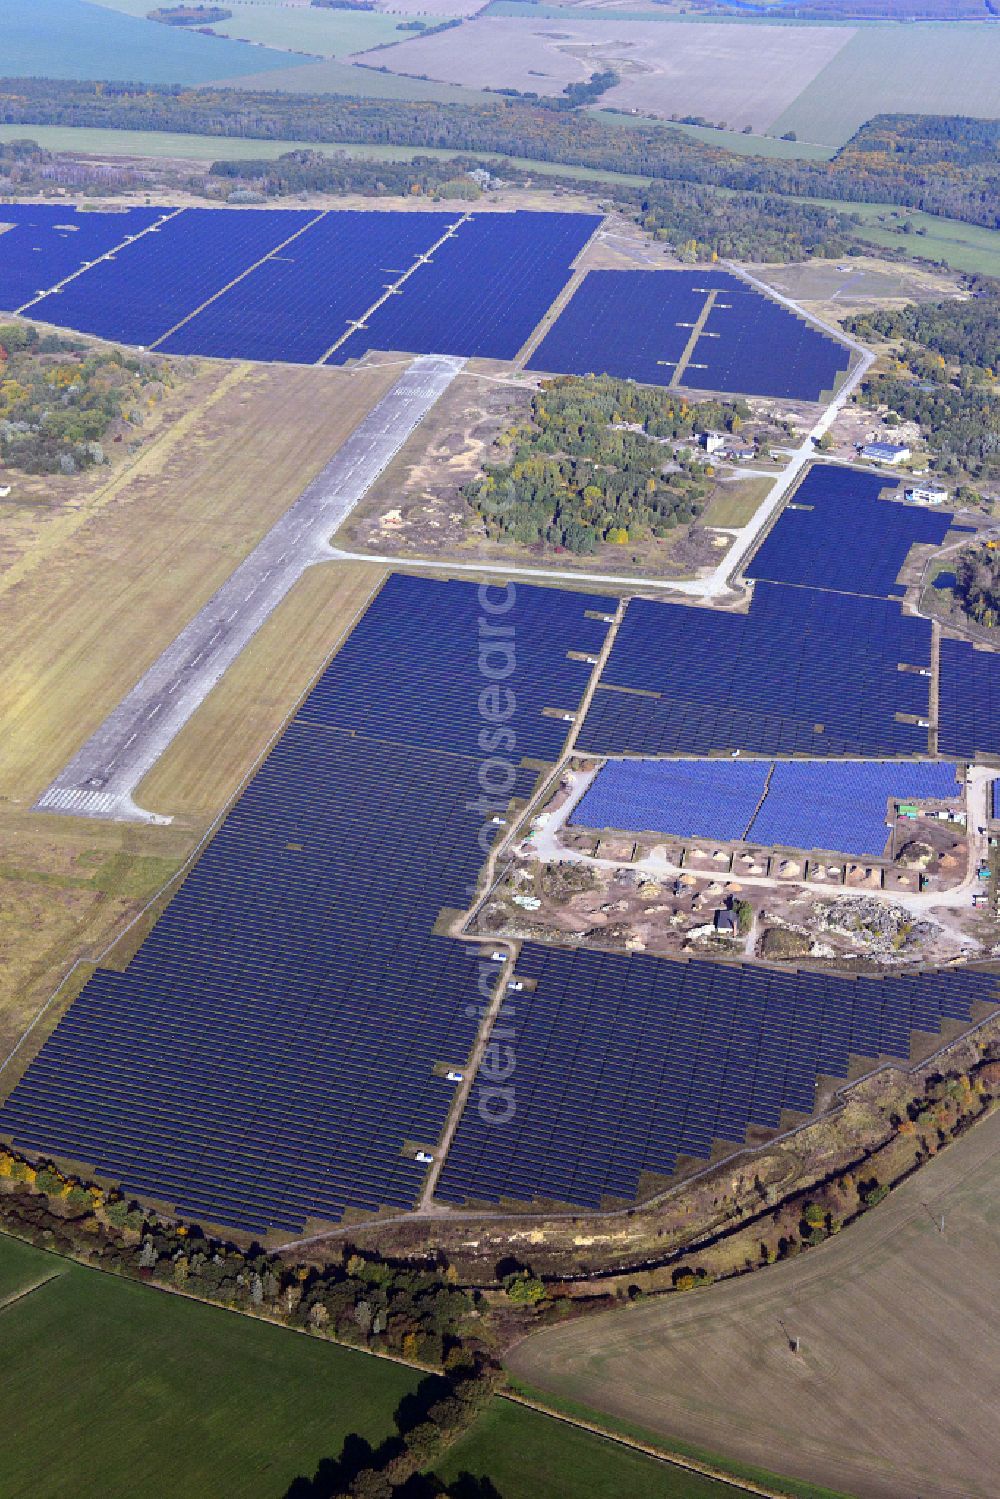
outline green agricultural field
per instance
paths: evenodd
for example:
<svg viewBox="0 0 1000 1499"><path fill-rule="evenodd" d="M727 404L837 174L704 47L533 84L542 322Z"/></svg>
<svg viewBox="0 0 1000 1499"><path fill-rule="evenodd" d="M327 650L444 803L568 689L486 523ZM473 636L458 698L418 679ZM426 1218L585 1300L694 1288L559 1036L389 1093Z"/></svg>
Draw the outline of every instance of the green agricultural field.
<svg viewBox="0 0 1000 1499"><path fill-rule="evenodd" d="M419 1385L420 1372L82 1267L0 1235L0 1338L3 1350L0 1410L4 1439L1 1488L5 1499L66 1499L99 1494L106 1499L161 1499L167 1494L248 1499L280 1499L296 1475L312 1475L321 1459L337 1457L348 1434L357 1433L374 1445L394 1431L393 1414L401 1399Z"/></svg>
<svg viewBox="0 0 1000 1499"><path fill-rule="evenodd" d="M469 1430L434 1468L435 1476L451 1485L465 1473L479 1480L488 1476L503 1499L599 1499L714 1499L736 1499L737 1488L656 1459L569 1424L503 1399L495 1399Z"/></svg>
<svg viewBox="0 0 1000 1499"><path fill-rule="evenodd" d="M802 140L837 146L843 144L866 120L879 113L954 114L970 113L986 118L1000 118L1000 26L991 23L934 23L885 26L860 26L851 41L820 72L769 128L773 135L794 130Z"/></svg>
<svg viewBox="0 0 1000 1499"><path fill-rule="evenodd" d="M323 57L338 57L413 34L398 31L400 17L374 12L329 9L306 6L293 7L276 0L270 3L227 0L224 8L232 11L231 19L212 23L212 30L222 35L282 51L307 53ZM104 7L144 18L153 7L153 0L96 0Z"/></svg>
<svg viewBox="0 0 1000 1499"><path fill-rule="evenodd" d="M1000 231L953 220L911 209L876 203L853 203L836 200L800 198L799 202L819 204L846 214L856 215L863 221L856 231L860 237L876 246L900 250L909 255L941 261L954 270L1000 277Z"/></svg>

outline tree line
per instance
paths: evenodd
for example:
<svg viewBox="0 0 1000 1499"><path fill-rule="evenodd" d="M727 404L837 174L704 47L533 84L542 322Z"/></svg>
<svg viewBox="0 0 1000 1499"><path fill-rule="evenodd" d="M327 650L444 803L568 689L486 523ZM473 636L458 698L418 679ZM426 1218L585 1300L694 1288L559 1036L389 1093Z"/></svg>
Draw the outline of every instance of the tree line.
<svg viewBox="0 0 1000 1499"><path fill-rule="evenodd" d="M471 158L458 156L446 158L417 156L407 161L377 161L351 156L341 151L329 156L316 150L298 149L275 158L213 162L208 175L239 185L269 198L312 192L337 194L358 193L371 196L395 196L434 195L477 199L482 192L476 180L468 175L470 171L483 170L483 164ZM506 179L511 180L502 160L486 165L488 174L503 171Z"/></svg>
<svg viewBox="0 0 1000 1499"><path fill-rule="evenodd" d="M846 202L887 202L951 216L992 228L1000 226L1000 122L923 116L878 116L863 127L829 162L743 156L684 134L666 124L618 126L576 107L558 111L527 100L501 98L482 106L213 88L39 79L0 79L0 120L6 123L100 126L270 139L411 145L501 154L745 192L826 198Z"/></svg>

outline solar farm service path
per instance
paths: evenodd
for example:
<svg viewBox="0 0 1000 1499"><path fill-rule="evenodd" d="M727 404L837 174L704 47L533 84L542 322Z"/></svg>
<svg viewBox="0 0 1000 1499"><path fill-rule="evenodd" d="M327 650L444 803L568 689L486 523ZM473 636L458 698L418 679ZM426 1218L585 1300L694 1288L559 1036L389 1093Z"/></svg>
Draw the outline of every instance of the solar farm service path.
<svg viewBox="0 0 1000 1499"><path fill-rule="evenodd" d="M161 822L170 820L141 810L132 799L134 789L309 565L332 558L328 540L393 458L407 438L463 367L463 360L446 356L418 356L341 446L333 458L216 593L164 651L35 803L35 810L75 816Z"/></svg>

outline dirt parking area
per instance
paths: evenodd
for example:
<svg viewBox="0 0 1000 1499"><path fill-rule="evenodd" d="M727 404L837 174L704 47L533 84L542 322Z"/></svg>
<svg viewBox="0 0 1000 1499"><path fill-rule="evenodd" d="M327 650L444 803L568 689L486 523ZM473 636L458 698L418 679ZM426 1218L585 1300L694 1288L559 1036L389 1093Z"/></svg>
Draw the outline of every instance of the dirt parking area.
<svg viewBox="0 0 1000 1499"><path fill-rule="evenodd" d="M835 324L846 317L878 308L933 301L961 294L961 281L951 273L885 261L874 256L852 256L842 261L816 260L777 266L765 264L750 266L754 275L778 292L798 302L815 315Z"/></svg>

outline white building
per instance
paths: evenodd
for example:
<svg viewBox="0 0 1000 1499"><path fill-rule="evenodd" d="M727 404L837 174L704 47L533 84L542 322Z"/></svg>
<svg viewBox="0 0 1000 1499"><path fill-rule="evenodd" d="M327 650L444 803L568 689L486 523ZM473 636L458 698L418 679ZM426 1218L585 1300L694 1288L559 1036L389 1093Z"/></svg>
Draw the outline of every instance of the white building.
<svg viewBox="0 0 1000 1499"><path fill-rule="evenodd" d="M710 431L702 433L701 441L707 453L713 455L722 452L726 447L729 439L726 434Z"/></svg>
<svg viewBox="0 0 1000 1499"><path fill-rule="evenodd" d="M876 462L892 465L896 465L909 459L911 455L910 447L903 445L886 442L870 442L861 447L860 452L861 457Z"/></svg>
<svg viewBox="0 0 1000 1499"><path fill-rule="evenodd" d="M950 492L945 488L934 485L914 486L905 490L905 499L910 502L929 505L940 505L947 502Z"/></svg>

